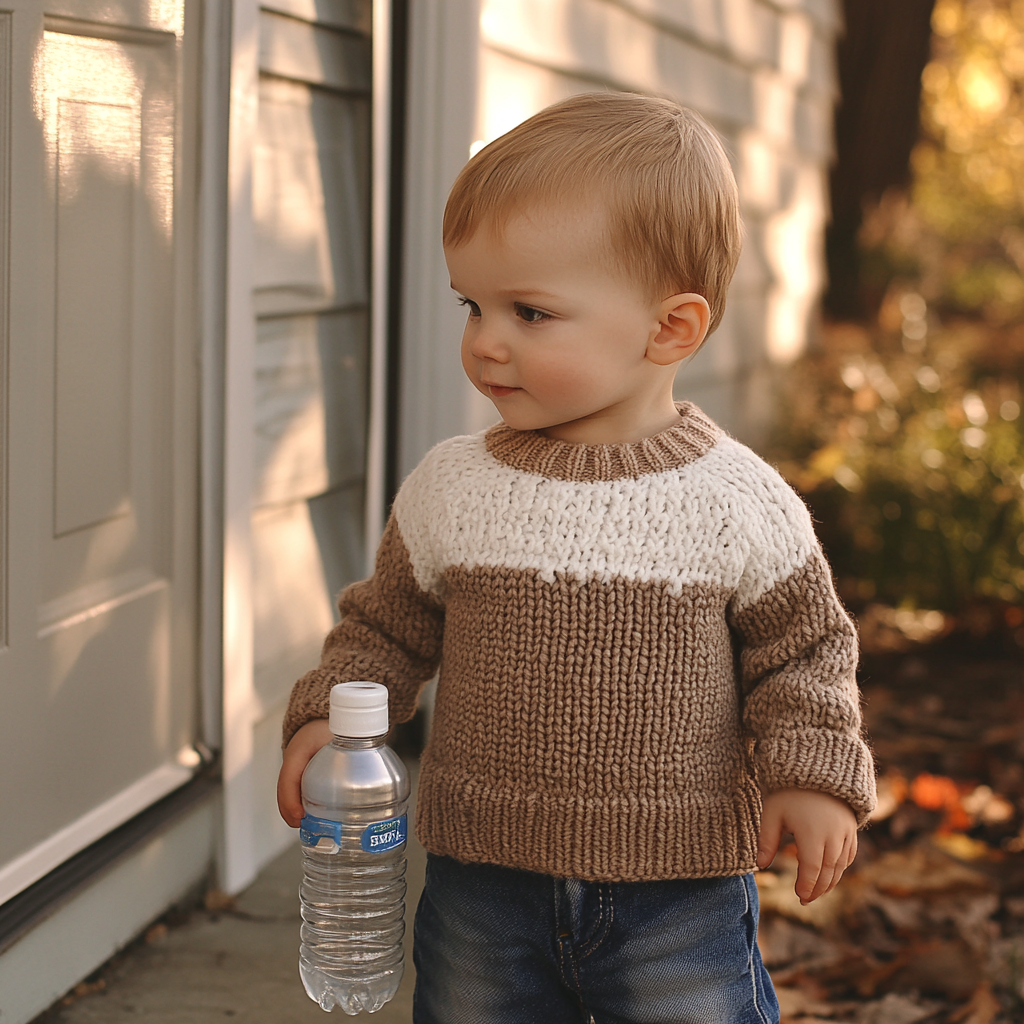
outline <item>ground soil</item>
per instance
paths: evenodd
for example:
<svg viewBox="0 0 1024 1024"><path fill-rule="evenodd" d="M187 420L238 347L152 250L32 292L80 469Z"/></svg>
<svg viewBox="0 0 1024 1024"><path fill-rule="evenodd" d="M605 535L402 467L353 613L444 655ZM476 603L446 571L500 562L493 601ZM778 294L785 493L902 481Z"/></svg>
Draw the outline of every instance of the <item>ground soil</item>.
<svg viewBox="0 0 1024 1024"><path fill-rule="evenodd" d="M796 865L792 847L758 880L762 906L761 947L779 993L784 1024L823 1022L858 1024L1007 1024L1024 1021L1024 660L1013 645L953 638L931 647L865 657L860 672L867 729L878 760L880 802L875 822L862 835L859 856L838 889L805 909L792 893Z"/></svg>

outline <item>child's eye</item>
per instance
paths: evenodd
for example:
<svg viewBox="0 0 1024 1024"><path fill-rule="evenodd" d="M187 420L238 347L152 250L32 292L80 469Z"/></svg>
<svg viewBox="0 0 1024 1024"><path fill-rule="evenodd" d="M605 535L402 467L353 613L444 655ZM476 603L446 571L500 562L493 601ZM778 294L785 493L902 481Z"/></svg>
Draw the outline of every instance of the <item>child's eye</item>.
<svg viewBox="0 0 1024 1024"><path fill-rule="evenodd" d="M537 323L549 318L549 314L535 308L519 304L517 304L516 309L517 313L522 320L527 323Z"/></svg>
<svg viewBox="0 0 1024 1024"><path fill-rule="evenodd" d="M469 308L469 315L472 317L480 317L481 313L478 305L472 300L461 295L458 299L458 304Z"/></svg>

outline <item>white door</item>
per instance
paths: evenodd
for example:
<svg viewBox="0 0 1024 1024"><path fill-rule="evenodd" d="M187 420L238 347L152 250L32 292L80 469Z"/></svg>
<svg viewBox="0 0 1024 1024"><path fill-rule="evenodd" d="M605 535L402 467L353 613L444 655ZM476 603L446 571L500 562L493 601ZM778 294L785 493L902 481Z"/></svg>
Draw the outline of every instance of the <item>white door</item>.
<svg viewBox="0 0 1024 1024"><path fill-rule="evenodd" d="M190 190L186 111L182 111L183 5L177 0L158 3L12 0L13 13L0 14L0 83L10 83L10 94L0 97L0 122L11 125L0 137L0 169L10 167L10 179L0 181L8 306L0 323L8 325L3 382L8 401L4 438L6 476L1 512L6 540L0 588L5 614L0 673L0 901L9 898L66 858L188 779L196 712L195 656L196 492L194 341L188 304Z"/></svg>

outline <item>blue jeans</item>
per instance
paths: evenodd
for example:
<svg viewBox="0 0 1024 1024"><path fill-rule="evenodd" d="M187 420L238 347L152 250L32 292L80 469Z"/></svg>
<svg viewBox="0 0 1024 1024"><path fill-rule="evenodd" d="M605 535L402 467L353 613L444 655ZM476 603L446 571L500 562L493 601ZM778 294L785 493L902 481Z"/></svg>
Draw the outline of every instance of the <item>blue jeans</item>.
<svg viewBox="0 0 1024 1024"><path fill-rule="evenodd" d="M778 1024L779 1006L756 944L758 902L753 876L626 883L583 882L485 864L463 864L451 858L428 855L425 886L415 917L414 958L417 971L413 1024L733 1024Z"/></svg>

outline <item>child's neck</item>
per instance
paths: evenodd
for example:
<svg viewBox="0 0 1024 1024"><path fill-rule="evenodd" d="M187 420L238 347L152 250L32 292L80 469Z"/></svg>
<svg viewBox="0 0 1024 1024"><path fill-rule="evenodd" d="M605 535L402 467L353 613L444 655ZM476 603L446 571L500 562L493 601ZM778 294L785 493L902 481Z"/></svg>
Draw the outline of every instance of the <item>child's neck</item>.
<svg viewBox="0 0 1024 1024"><path fill-rule="evenodd" d="M604 409L584 417L542 428L540 432L549 438L575 444L602 445L631 443L653 436L678 425L680 418L671 394L649 403L635 403L623 404Z"/></svg>

